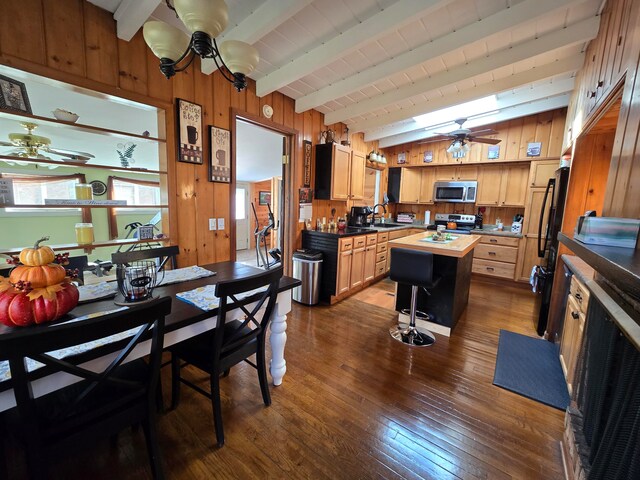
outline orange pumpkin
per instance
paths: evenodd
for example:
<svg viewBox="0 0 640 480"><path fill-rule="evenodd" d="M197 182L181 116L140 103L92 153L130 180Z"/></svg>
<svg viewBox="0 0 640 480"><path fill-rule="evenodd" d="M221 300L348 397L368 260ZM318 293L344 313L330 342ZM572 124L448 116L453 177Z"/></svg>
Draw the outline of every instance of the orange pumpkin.
<svg viewBox="0 0 640 480"><path fill-rule="evenodd" d="M55 258L55 252L48 246L40 246L40 243L49 239L49 237L43 237L35 243L34 248L25 248L20 252L19 257L21 263L28 266L40 266L49 264L53 262Z"/></svg>
<svg viewBox="0 0 640 480"><path fill-rule="evenodd" d="M18 291L12 287L0 292L0 323L12 327L33 325L53 321L63 316L74 308L78 304L79 293L74 284L64 283L51 294L38 296L32 299L33 294L29 294Z"/></svg>
<svg viewBox="0 0 640 480"><path fill-rule="evenodd" d="M30 282L33 289L45 287L57 284L62 282L66 275L66 271L64 267L58 264L48 264L50 265L36 266L18 265L11 271L9 279L11 283L15 284L21 280L24 282Z"/></svg>

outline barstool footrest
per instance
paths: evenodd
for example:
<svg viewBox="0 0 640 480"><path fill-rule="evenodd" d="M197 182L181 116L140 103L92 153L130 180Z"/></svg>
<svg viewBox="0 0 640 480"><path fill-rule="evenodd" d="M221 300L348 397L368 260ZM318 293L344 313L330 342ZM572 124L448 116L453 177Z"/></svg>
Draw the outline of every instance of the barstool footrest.
<svg viewBox="0 0 640 480"><path fill-rule="evenodd" d="M389 330L390 335L396 340L408 345L423 347L430 346L435 342L435 338L432 333L427 331L425 332L418 331L415 327L410 326L404 329L399 328L398 326L392 326Z"/></svg>

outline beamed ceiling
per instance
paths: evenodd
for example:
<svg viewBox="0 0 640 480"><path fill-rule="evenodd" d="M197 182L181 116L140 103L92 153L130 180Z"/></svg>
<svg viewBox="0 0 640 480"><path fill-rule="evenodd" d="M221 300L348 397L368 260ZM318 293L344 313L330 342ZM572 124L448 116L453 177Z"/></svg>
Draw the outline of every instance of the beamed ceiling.
<svg viewBox="0 0 640 480"><path fill-rule="evenodd" d="M603 0L227 0L230 22L218 40L235 39L250 43L258 49L261 58L257 70L249 76L256 80L258 97L277 90L294 99L297 113L314 108L325 114L326 125L340 122L347 124L351 132L364 132L366 140L379 140L381 148L429 137L436 131L453 130L455 118L469 117L465 127L474 127L566 106L573 88L575 74L583 65L586 46L597 33ZM114 13L119 38L130 40L148 18L159 19L185 29L163 0L90 0L95 4ZM440 115L417 121L413 118L448 108ZM212 73L215 67L211 62L202 62L203 73ZM493 95L488 101L450 108Z"/></svg>

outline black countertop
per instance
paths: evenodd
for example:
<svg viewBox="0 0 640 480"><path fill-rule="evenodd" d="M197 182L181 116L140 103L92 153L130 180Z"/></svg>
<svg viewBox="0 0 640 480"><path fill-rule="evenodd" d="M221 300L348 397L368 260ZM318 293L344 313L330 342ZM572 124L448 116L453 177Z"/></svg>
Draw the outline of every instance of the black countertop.
<svg viewBox="0 0 640 480"><path fill-rule="evenodd" d="M428 230L427 226L420 224L403 224L387 223L385 227L375 226L367 227L347 227L344 231L334 230L329 231L325 230L321 231L317 230L305 230L304 233L318 236L320 235L331 238L341 238L384 232L395 231L412 228L417 229ZM522 234L512 233L510 230L498 231L495 225L487 225L482 229L477 229L471 230L471 234L492 235L518 238L522 238Z"/></svg>
<svg viewBox="0 0 640 480"><path fill-rule="evenodd" d="M565 245L573 252L620 290L640 301L640 250L628 248L595 245L582 243L563 233L559 233L558 240Z"/></svg>

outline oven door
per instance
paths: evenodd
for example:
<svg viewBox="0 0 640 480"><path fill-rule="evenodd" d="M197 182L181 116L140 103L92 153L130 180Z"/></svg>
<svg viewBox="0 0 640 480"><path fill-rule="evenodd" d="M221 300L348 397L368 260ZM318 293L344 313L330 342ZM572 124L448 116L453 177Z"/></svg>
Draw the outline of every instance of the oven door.
<svg viewBox="0 0 640 480"><path fill-rule="evenodd" d="M437 202L449 202L456 203L464 202L466 197L466 186L458 185L460 186L446 185L439 185L437 181L434 187L434 200Z"/></svg>

